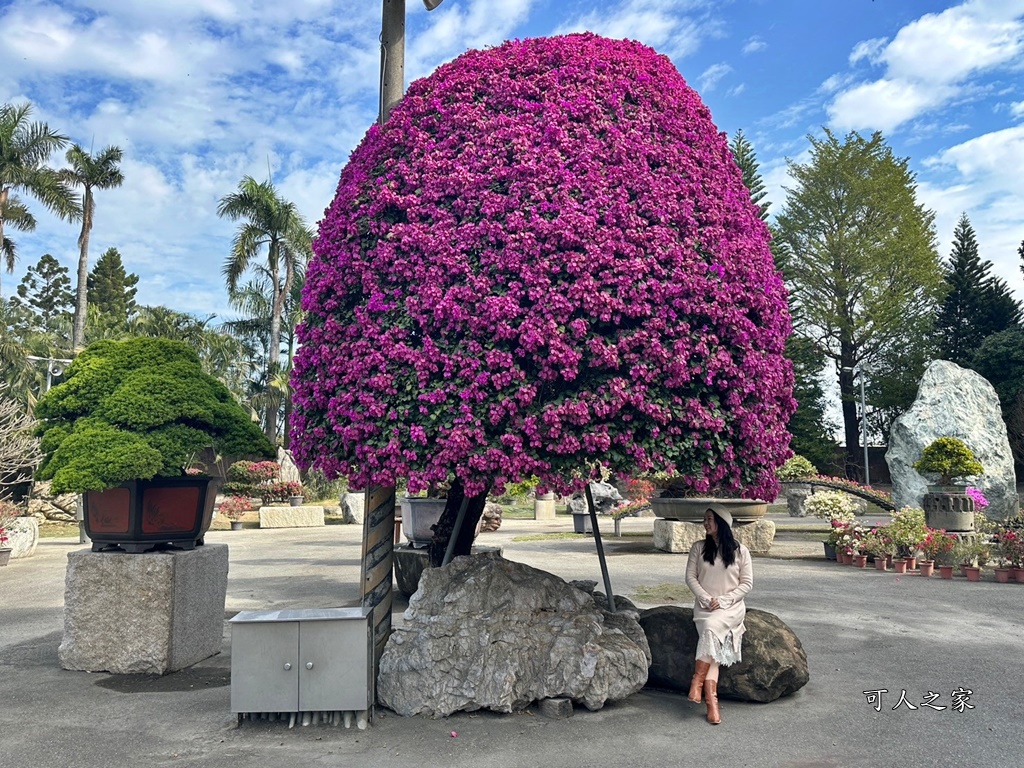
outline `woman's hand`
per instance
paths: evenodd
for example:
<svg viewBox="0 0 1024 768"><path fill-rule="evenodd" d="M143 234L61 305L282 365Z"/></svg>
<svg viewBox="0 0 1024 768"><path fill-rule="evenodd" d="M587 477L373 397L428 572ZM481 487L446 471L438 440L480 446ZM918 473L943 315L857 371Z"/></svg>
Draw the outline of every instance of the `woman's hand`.
<svg viewBox="0 0 1024 768"><path fill-rule="evenodd" d="M713 597L710 602L708 606L710 610L716 610L722 607L721 606L717 597Z"/></svg>

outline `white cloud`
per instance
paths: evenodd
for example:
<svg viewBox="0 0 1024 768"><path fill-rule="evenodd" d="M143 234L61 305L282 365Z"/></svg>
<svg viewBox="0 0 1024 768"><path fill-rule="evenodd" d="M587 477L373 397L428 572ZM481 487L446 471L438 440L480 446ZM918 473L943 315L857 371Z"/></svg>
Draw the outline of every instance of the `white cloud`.
<svg viewBox="0 0 1024 768"><path fill-rule="evenodd" d="M746 89L746 85L743 83L741 83L728 90L727 95L731 97L735 97L740 95L744 93Z"/></svg>
<svg viewBox="0 0 1024 768"><path fill-rule="evenodd" d="M877 38L857 43L849 58L851 65L865 59L871 63L885 66L885 74L880 79L856 84L838 94L827 109L832 124L839 129L877 129L891 131L927 112L949 103L972 88L972 79L982 74L1005 68L1019 68L1024 62L1024 7L1019 0L969 0L939 13L927 14L903 27L892 40Z"/></svg>
<svg viewBox="0 0 1024 768"><path fill-rule="evenodd" d="M722 33L722 23L713 15L714 3L697 0L625 0L610 7L580 15L555 31L559 34L586 30L614 39L633 39L657 49L675 59L679 59L694 53L705 39L719 37Z"/></svg>
<svg viewBox="0 0 1024 768"><path fill-rule="evenodd" d="M1019 102L1015 102L1010 105L1011 114L1015 117L1019 118L1024 117L1024 100Z"/></svg>
<svg viewBox="0 0 1024 768"><path fill-rule="evenodd" d="M717 63L707 68L698 78L699 88L702 93L712 91L722 79L732 71L732 67L725 63Z"/></svg>
<svg viewBox="0 0 1024 768"><path fill-rule="evenodd" d="M869 62L873 63L877 61L888 40L887 38L876 38L860 42L855 46L849 57L849 62L852 66L863 59L867 59Z"/></svg>
<svg viewBox="0 0 1024 768"><path fill-rule="evenodd" d="M743 54L747 55L762 51L767 48L767 43L758 36L755 35L747 40L742 49Z"/></svg>

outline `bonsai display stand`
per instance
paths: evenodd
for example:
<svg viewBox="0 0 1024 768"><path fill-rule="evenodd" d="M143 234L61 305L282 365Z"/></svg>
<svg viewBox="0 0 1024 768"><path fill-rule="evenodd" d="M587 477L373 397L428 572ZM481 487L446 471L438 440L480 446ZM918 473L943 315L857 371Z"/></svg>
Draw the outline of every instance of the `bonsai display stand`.
<svg viewBox="0 0 1024 768"><path fill-rule="evenodd" d="M228 566L228 545L210 544L192 550L132 554L116 552L96 553L84 550L69 552L65 585L64 636L58 651L60 664L64 669L125 674L164 674L185 668L219 652L223 638Z"/></svg>
<svg viewBox="0 0 1024 768"><path fill-rule="evenodd" d="M264 506L259 509L260 528L311 527L325 526L324 511L323 505L305 505L303 506Z"/></svg>
<svg viewBox="0 0 1024 768"><path fill-rule="evenodd" d="M663 519L659 518L654 521L653 534L654 547L658 550L673 553L688 553L695 541L703 541L706 535L703 523L697 523ZM774 540L776 527L773 521L763 519L748 523L737 523L733 528L736 541L748 547L752 554L767 554Z"/></svg>

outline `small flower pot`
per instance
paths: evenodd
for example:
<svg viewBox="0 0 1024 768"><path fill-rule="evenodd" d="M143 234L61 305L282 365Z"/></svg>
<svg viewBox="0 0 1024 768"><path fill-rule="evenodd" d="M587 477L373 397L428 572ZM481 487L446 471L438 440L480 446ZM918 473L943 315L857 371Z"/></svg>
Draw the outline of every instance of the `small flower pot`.
<svg viewBox="0 0 1024 768"><path fill-rule="evenodd" d="M1024 567L1014 567L1013 570L1013 577L1016 582L1020 583L1024 583Z"/></svg>
<svg viewBox="0 0 1024 768"><path fill-rule="evenodd" d="M0 567L7 566L11 558L12 552L12 548L8 548L0 548Z"/></svg>
<svg viewBox="0 0 1024 768"><path fill-rule="evenodd" d="M835 546L827 542L823 542L824 551L826 560L833 561L837 561L837 552Z"/></svg>
<svg viewBox="0 0 1024 768"><path fill-rule="evenodd" d="M944 580L952 580L953 576L954 566L950 565L939 565L940 578Z"/></svg>
<svg viewBox="0 0 1024 768"><path fill-rule="evenodd" d="M240 521L231 521L231 531L239 531L243 529L243 523Z"/></svg>
<svg viewBox="0 0 1024 768"><path fill-rule="evenodd" d="M867 563L867 554L854 554L853 557L853 565L858 568L865 568Z"/></svg>
<svg viewBox="0 0 1024 768"><path fill-rule="evenodd" d="M980 581L980 568L976 566L963 566L964 573L968 581L972 582L976 582Z"/></svg>
<svg viewBox="0 0 1024 768"><path fill-rule="evenodd" d="M907 569L908 571L917 569L917 560L916 556L910 556L905 558L907 565Z"/></svg>
<svg viewBox="0 0 1024 768"><path fill-rule="evenodd" d="M933 576L935 564L933 560L923 560L919 565L919 572L922 577L929 577Z"/></svg>
<svg viewBox="0 0 1024 768"><path fill-rule="evenodd" d="M907 564L905 559L900 558L894 560L893 567L894 572L898 574L905 574L907 570Z"/></svg>
<svg viewBox="0 0 1024 768"><path fill-rule="evenodd" d="M289 501L291 506L300 506L303 504L304 496L299 495L289 497Z"/></svg>
<svg viewBox="0 0 1024 768"><path fill-rule="evenodd" d="M853 557L852 553L848 553L842 552L844 553L840 553L844 565L853 565Z"/></svg>
<svg viewBox="0 0 1024 768"><path fill-rule="evenodd" d="M883 557L876 557L874 563L876 570L883 571L887 571L887 558Z"/></svg>
<svg viewBox="0 0 1024 768"><path fill-rule="evenodd" d="M886 566L890 569L894 567L894 557L891 555L887 555L885 559L886 559Z"/></svg>
<svg viewBox="0 0 1024 768"><path fill-rule="evenodd" d="M1010 568L994 568L995 576L995 581L998 583L1009 583L1011 574Z"/></svg>

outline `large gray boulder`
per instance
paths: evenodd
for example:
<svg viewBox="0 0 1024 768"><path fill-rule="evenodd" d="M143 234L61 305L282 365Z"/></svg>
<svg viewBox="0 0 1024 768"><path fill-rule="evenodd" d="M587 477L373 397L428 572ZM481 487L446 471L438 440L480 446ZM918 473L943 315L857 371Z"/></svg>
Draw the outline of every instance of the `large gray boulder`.
<svg viewBox="0 0 1024 768"><path fill-rule="evenodd" d="M920 508L929 482L911 466L920 459L923 449L937 438L947 436L960 439L969 447L984 468L984 474L971 480L971 485L980 489L991 503L985 514L993 518L1005 518L1017 514L1018 506L1013 459L997 395L990 383L979 374L948 361L936 360L929 365L920 383L917 396L911 408L896 420L891 431L890 445L885 457L892 477L893 500L897 508L908 506Z"/></svg>
<svg viewBox="0 0 1024 768"><path fill-rule="evenodd" d="M596 606L593 597L549 573L490 554L456 558L445 567L425 569L404 617L404 627L395 631L388 640L378 670L378 701L401 715L446 716L454 712L486 709L511 713L545 698L569 698L593 710L639 691L647 681L649 650L634 613L607 614Z"/></svg>
<svg viewBox="0 0 1024 768"><path fill-rule="evenodd" d="M782 620L772 614L756 609L748 609L745 620L746 631L742 643L742 662L720 670L718 693L720 697L755 702L769 702L797 691L809 681L809 675L806 655L798 638ZM688 691L693 674L698 637L693 621L693 608L674 606L661 606L641 613L639 621L647 637L652 655L649 682L652 686Z"/></svg>
<svg viewBox="0 0 1024 768"><path fill-rule="evenodd" d="M610 514L624 499L615 486L604 482L591 482L590 487L597 514L602 515ZM568 512L575 514L583 514L589 512L584 492L578 492L567 502Z"/></svg>

